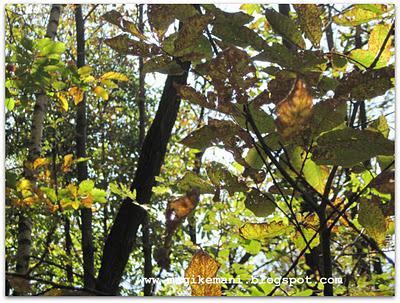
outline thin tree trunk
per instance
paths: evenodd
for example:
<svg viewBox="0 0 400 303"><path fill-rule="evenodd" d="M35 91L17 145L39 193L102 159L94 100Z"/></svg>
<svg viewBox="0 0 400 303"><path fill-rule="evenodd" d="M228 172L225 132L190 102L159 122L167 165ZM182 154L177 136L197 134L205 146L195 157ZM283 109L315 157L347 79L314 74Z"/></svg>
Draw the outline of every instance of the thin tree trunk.
<svg viewBox="0 0 400 303"><path fill-rule="evenodd" d="M81 208L81 218L82 222L81 226L82 238L83 267L84 271L84 286L90 289L94 288L95 281L94 280L94 253L92 229L92 210L89 208ZM87 118L86 117L86 95L83 99L77 106L76 138L76 145L77 158L86 157ZM75 9L76 32L77 50L77 67L79 68L85 66L85 31L81 5L77 5ZM85 161L77 164L77 177L79 182L88 179L88 173L87 162Z"/></svg>
<svg viewBox="0 0 400 303"><path fill-rule="evenodd" d="M67 257L71 259L72 237L71 239L70 228L70 221L68 217L65 217L64 227L65 233L65 252L67 256ZM72 265L70 260L69 259L67 265L66 263L66 267L67 281L71 284L73 284L73 272Z"/></svg>
<svg viewBox="0 0 400 303"><path fill-rule="evenodd" d="M48 98L44 91L41 91L36 94L36 103L34 107L32 118L32 124L28 150L27 162L31 163L40 156L41 149L41 145L44 123L44 119L47 108ZM32 239L32 228L33 224L29 215L22 211L19 215L18 230L18 245L16 259L16 272L22 274L26 274L29 268L29 257L31 249ZM51 39L55 37L59 21L62 6L58 4L54 4L51 8L49 20L45 36ZM24 176L35 186L36 180L34 172L29 165L24 165Z"/></svg>
<svg viewBox="0 0 400 303"><path fill-rule="evenodd" d="M143 73L143 67L144 63L142 57L139 57L139 87L138 96L139 118L139 145L141 149L144 141L145 135L146 120L145 103L145 73ZM143 14L143 3L138 5L139 10L139 14L138 27L139 31L143 33L144 29Z"/></svg>
<svg viewBox="0 0 400 303"><path fill-rule="evenodd" d="M156 115L144 141L139 160L134 181L131 188L136 190L136 201L142 204L149 203L155 182L155 178L159 173L165 156L166 150L177 115L180 103L180 99L174 86L174 82L182 85L186 84L190 63L181 63L185 71L183 75L177 76L168 76L166 80L164 88ZM101 267L96 284L96 289L113 295L117 293L120 281L136 238L137 229L143 222L147 213L143 208L133 203L129 198L124 200L113 225L104 247Z"/></svg>

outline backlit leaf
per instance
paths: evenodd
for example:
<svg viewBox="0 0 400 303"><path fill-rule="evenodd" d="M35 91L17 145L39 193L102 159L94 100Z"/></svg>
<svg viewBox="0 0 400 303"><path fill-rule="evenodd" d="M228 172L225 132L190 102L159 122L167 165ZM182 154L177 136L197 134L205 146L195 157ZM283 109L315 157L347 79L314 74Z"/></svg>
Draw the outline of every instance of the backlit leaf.
<svg viewBox="0 0 400 303"><path fill-rule="evenodd" d="M300 21L300 25L303 31L306 35L311 41L315 47L319 47L320 41L322 37L323 31L323 26L322 21L320 17L322 13L322 9L315 4L294 4L294 7L298 15Z"/></svg>
<svg viewBox="0 0 400 303"><path fill-rule="evenodd" d="M221 285L216 283L212 283L208 281L215 277L217 273L220 266L217 261L210 257L206 252L202 251L198 251L193 257L189 265L185 271L185 278L189 279L189 283L191 287L192 292L192 296L221 296ZM204 283L200 283L202 280L199 279L204 279Z"/></svg>
<svg viewBox="0 0 400 303"><path fill-rule="evenodd" d="M365 228L369 236L370 236L381 245L385 241L386 233L386 221L384 216L378 204L380 202L378 201L369 200L365 199L361 199L360 204L359 202L358 219L359 223Z"/></svg>
<svg viewBox="0 0 400 303"><path fill-rule="evenodd" d="M394 151L394 142L385 138L382 134L375 131L367 130L358 130L351 128L344 128L327 132L320 136L317 141L317 145L313 153L312 159L318 164L333 165L339 165L345 167L351 167L359 163L370 159L378 155L392 155Z"/></svg>
<svg viewBox="0 0 400 303"><path fill-rule="evenodd" d="M246 194L246 198L245 203L246 208L252 211L256 216L261 217L265 217L271 214L275 211L276 206L274 202L274 199L272 195L268 193L262 193L258 191L254 190L252 190Z"/></svg>
<svg viewBox="0 0 400 303"><path fill-rule="evenodd" d="M265 15L268 21L275 32L280 35L287 39L293 43L300 48L305 48L305 43L302 37L301 33L297 27L294 21L288 17L272 9L266 9Z"/></svg>
<svg viewBox="0 0 400 303"><path fill-rule="evenodd" d="M311 115L311 109L313 105L313 99L304 81L304 80L298 78L291 92L287 98L278 103L276 111L277 113L277 118L276 122L278 131L283 138L288 139L292 138L302 133L308 126Z"/></svg>
<svg viewBox="0 0 400 303"><path fill-rule="evenodd" d="M100 80L112 80L123 81L127 81L129 80L128 77L123 74L116 72L105 72L100 78Z"/></svg>
<svg viewBox="0 0 400 303"><path fill-rule="evenodd" d="M375 12L368 9L366 9L360 5L354 5L351 9L347 10L343 13L336 16L334 16L333 20L336 24L344 26L356 26L376 19L381 18L380 17L383 12L383 11L380 13L376 11Z"/></svg>
<svg viewBox="0 0 400 303"><path fill-rule="evenodd" d="M193 172L186 172L182 179L178 181L178 187L183 191L188 191L196 189L200 191L199 192L203 194L208 193L214 193L214 188L209 182L204 180L195 173Z"/></svg>
<svg viewBox="0 0 400 303"><path fill-rule="evenodd" d="M284 234L291 228L283 222L274 221L270 223L247 223L242 226L239 230L240 235L244 238L250 240L262 240L276 237Z"/></svg>
<svg viewBox="0 0 400 303"><path fill-rule="evenodd" d="M183 24L182 28L179 30L178 35L175 41L175 51L181 51L191 46L191 44L199 38L202 34L206 26L210 23L213 18L213 16L209 14L205 15L198 15L188 18Z"/></svg>
<svg viewBox="0 0 400 303"><path fill-rule="evenodd" d="M377 24L372 29L370 37L368 41L368 49L355 49L350 53L350 57L354 59L356 64L361 68L369 67L374 61L383 46L383 44L391 28L391 24ZM380 55L379 59L376 64L374 69L378 69L386 66L390 59L391 55L392 41L391 43L392 38L389 38L383 51ZM359 62L362 64L357 64Z"/></svg>

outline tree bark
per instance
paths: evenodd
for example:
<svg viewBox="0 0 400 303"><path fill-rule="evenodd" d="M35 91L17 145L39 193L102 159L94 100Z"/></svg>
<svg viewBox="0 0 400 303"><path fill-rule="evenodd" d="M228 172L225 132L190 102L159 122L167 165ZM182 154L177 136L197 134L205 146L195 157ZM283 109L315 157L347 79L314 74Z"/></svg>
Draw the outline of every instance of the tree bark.
<svg viewBox="0 0 400 303"><path fill-rule="evenodd" d="M27 163L33 163L35 159L40 156L41 149L41 145L44 123L44 119L47 108L48 98L44 91L41 91L36 94L36 101L32 116L32 125L28 148L28 152ZM21 211L19 215L18 230L18 245L16 259L16 272L20 274L26 274L29 268L29 257L31 249L32 231L33 224L29 215ZM54 4L51 8L49 20L47 27L45 36L51 39L55 37L59 21L62 6L58 4ZM30 181L33 186L36 182L35 174L30 165L24 165L24 177Z"/></svg>
<svg viewBox="0 0 400 303"><path fill-rule="evenodd" d="M90 289L94 288L95 283L94 278L94 253L92 229L92 210L89 208L81 208L81 218L82 222L81 226L82 238L83 267L84 271L84 287ZM77 105L76 140L76 148L77 158L86 157L87 120L86 113L86 96L84 95L83 100ZM85 66L85 31L81 5L77 5L75 9L76 32L77 50L77 67L79 68ZM77 177L79 182L88 179L88 173L87 162L85 161L77 164Z"/></svg>
<svg viewBox="0 0 400 303"><path fill-rule="evenodd" d="M190 63L185 62L181 64L185 72L181 75L177 76L168 76L166 80L164 88L156 115L143 143L134 180L131 189L136 191L136 201L141 204L145 204L149 203L155 182L155 178L159 173L163 162L167 147L180 105L180 99L174 86L174 82L182 85L186 84ZM121 280L123 272L134 244L138 227L144 222L146 214L145 210L128 198L124 200L113 225L104 247L101 267L99 273L96 285L96 289L114 296L118 290L118 286Z"/></svg>

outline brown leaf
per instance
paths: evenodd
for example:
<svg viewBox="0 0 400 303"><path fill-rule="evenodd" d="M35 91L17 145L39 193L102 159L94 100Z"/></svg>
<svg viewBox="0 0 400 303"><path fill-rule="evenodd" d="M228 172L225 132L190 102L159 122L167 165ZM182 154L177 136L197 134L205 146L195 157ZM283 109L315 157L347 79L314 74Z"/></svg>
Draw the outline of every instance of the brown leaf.
<svg viewBox="0 0 400 303"><path fill-rule="evenodd" d="M276 122L278 130L282 137L286 139L292 138L302 133L307 128L311 115L311 109L313 105L313 100L311 95L306 86L306 83L300 78L298 78L291 92L287 98L278 103L276 111L278 116Z"/></svg>
<svg viewBox="0 0 400 303"><path fill-rule="evenodd" d="M193 256L191 261L188 267L185 272L185 278L188 278L192 291L192 296L221 296L221 285L218 283L212 283L213 277L214 279L220 266L218 262L216 261L205 252L200 250Z"/></svg>

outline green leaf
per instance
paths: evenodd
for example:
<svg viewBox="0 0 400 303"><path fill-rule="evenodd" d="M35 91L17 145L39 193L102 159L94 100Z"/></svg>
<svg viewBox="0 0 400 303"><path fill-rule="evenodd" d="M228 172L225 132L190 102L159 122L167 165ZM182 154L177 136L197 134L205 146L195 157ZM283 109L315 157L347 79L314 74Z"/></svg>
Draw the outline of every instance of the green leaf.
<svg viewBox="0 0 400 303"><path fill-rule="evenodd" d="M327 132L320 136L317 141L317 145L314 150L312 158L317 164L334 165L339 165L345 167L351 167L359 163L370 159L378 155L393 155L394 151L394 142L385 138L383 135L375 131L365 130L358 130L350 128L344 128Z"/></svg>
<svg viewBox="0 0 400 303"><path fill-rule="evenodd" d="M260 169L263 167L264 163L258 152L256 147L253 147L248 150L248 151L245 158L245 162L251 167L255 169ZM258 148L262 153L262 149L260 146L259 148Z"/></svg>
<svg viewBox="0 0 400 303"><path fill-rule="evenodd" d="M153 57L144 63L143 70L144 73L148 73L157 72L170 75L181 75L185 72L184 71L180 65L174 60L166 56L162 55L162 56Z"/></svg>
<svg viewBox="0 0 400 303"><path fill-rule="evenodd" d="M107 192L104 190L96 188L94 188L91 192L93 199L94 202L105 203L107 202L106 196L107 198Z"/></svg>
<svg viewBox="0 0 400 303"><path fill-rule="evenodd" d="M369 236L370 236L376 241L380 244L385 241L386 233L386 221L381 209L379 206L378 202L371 200L361 199L359 206L358 215L358 220L361 225L365 228Z"/></svg>
<svg viewBox="0 0 400 303"><path fill-rule="evenodd" d="M335 92L335 96L346 99L346 98L358 101L366 101L385 94L390 89L394 87L394 82L392 81L394 78L394 68L393 65L376 70L368 70L362 73L357 70L352 71L339 81L340 83Z"/></svg>
<svg viewBox="0 0 400 303"><path fill-rule="evenodd" d="M115 10L111 10L102 15L101 18L110 23L115 25L119 27L121 27L121 24L122 16L119 12Z"/></svg>
<svg viewBox="0 0 400 303"><path fill-rule="evenodd" d="M207 14L205 15L196 15L187 19L183 24L182 28L179 31L176 40L174 41L175 51L179 52L188 48L191 47L194 42L201 37L203 32L206 27L211 21L213 19L213 15Z"/></svg>
<svg viewBox="0 0 400 303"><path fill-rule="evenodd" d="M202 35L197 39L190 44L187 48L178 51L175 46L175 42L178 36L178 33L174 33L165 38L162 44L162 49L169 55L176 57L182 57L182 61L192 61L196 62L203 58L210 59L212 58L212 52L211 45L207 37Z"/></svg>
<svg viewBox="0 0 400 303"><path fill-rule="evenodd" d="M211 162L207 167L207 174L213 184L219 188L226 189L231 196L236 192L246 191L247 189L246 185L238 181L237 177L232 174L225 166L220 163L216 162Z"/></svg>
<svg viewBox="0 0 400 303"><path fill-rule="evenodd" d="M293 241L296 247L299 251L301 251L306 247L306 243L303 237L297 230L293 237ZM303 234L307 241L308 243L317 231L311 228L303 228L302 230ZM317 235L309 245L310 249L318 246L320 242L319 237Z"/></svg>
<svg viewBox="0 0 400 303"><path fill-rule="evenodd" d="M305 49L305 43L301 34L294 21L288 17L281 14L272 9L266 9L265 15L268 21L275 32L293 43L300 48Z"/></svg>
<svg viewBox="0 0 400 303"><path fill-rule="evenodd" d="M115 37L108 39L104 40L107 45L116 51L122 54L127 55L132 55L136 56L147 57L161 53L160 50L156 45L130 39L127 34L122 34Z"/></svg>
<svg viewBox="0 0 400 303"><path fill-rule="evenodd" d="M333 129L338 126L344 122L347 115L347 102L339 101L335 99L327 99L329 100L319 102L313 106L312 111L312 116L310 124L312 133L315 137L322 133Z"/></svg>
<svg viewBox="0 0 400 303"><path fill-rule="evenodd" d="M276 237L282 235L291 230L291 227L281 222L274 221L270 223L247 223L242 226L239 230L240 235L244 238L250 240L262 240Z"/></svg>
<svg viewBox="0 0 400 303"><path fill-rule="evenodd" d="M82 196L90 194L93 189L95 184L94 183L93 181L88 179L83 181L79 184L79 189L78 191L79 195L83 195Z"/></svg>
<svg viewBox="0 0 400 303"><path fill-rule="evenodd" d="M298 15L298 16L302 30L305 34L308 37L315 47L319 47L320 43L323 33L323 26L321 18L322 13L323 13L321 9L318 5L314 4L294 4L294 7Z"/></svg>
<svg viewBox="0 0 400 303"><path fill-rule="evenodd" d="M253 212L257 217L265 217L271 214L275 211L276 207L276 205L274 202L274 196L268 193L262 193L258 191L254 190L252 190L246 194L246 198L245 203L246 208Z"/></svg>
<svg viewBox="0 0 400 303"><path fill-rule="evenodd" d="M182 179L178 182L178 186L181 190L185 191L189 191L194 189L198 189L202 195L207 193L211 194L214 193L214 188L211 184L204 180L195 173L193 172L186 172L186 173Z"/></svg>
<svg viewBox="0 0 400 303"><path fill-rule="evenodd" d="M265 40L260 37L257 33L245 26L235 26L230 22L226 22L216 21L213 25L212 34L216 36L226 43L230 43L243 48L250 46L257 50L262 50L266 44Z"/></svg>
<svg viewBox="0 0 400 303"><path fill-rule="evenodd" d="M230 121L209 119L209 124L202 127L196 130L180 141L180 143L194 149L204 150L209 147L217 144L223 141L243 132L239 126L234 123Z"/></svg>
<svg viewBox="0 0 400 303"><path fill-rule="evenodd" d="M366 9L360 5L354 5L351 9L347 10L342 14L333 17L333 20L336 24L344 26L356 26L379 18L383 12L371 11L370 9Z"/></svg>
<svg viewBox="0 0 400 303"><path fill-rule="evenodd" d="M189 18L198 14L197 10L190 4L153 4L149 5L148 12L148 16L149 22L151 26L157 33L160 38L162 38L169 27L176 18L182 21L184 21Z"/></svg>
<svg viewBox="0 0 400 303"><path fill-rule="evenodd" d="M262 133L270 133L276 130L275 120L272 115L267 114L262 108L258 106L253 102L247 107L256 125L258 130ZM235 119L242 128L246 130L248 126L249 130L254 130L249 123L246 123L246 119L241 115L234 115ZM237 104L242 113L241 104Z"/></svg>
<svg viewBox="0 0 400 303"><path fill-rule="evenodd" d="M17 183L17 176L16 174L9 171L6 171L6 187L13 188L15 188Z"/></svg>
<svg viewBox="0 0 400 303"><path fill-rule="evenodd" d="M13 110L15 106L15 102L13 98L6 98L6 100L5 104L8 111L13 111Z"/></svg>
<svg viewBox="0 0 400 303"><path fill-rule="evenodd" d="M390 129L386 119L384 115L381 115L376 119L371 122L367 128L369 130L375 130L379 132L387 139L390 131Z"/></svg>
<svg viewBox="0 0 400 303"><path fill-rule="evenodd" d="M46 37L46 38L39 39L37 42L37 47L39 51L39 56L44 56L42 57L53 55L59 55L63 53L65 51L66 47L64 43L60 42L53 41L52 39Z"/></svg>
<svg viewBox="0 0 400 303"><path fill-rule="evenodd" d="M297 172L302 174L307 182L320 193L322 194L324 191L327 178L328 178L329 172L328 168L324 166L318 166L315 162L311 160L311 154L307 154L301 147L297 146L291 151L290 158L291 163L294 168Z"/></svg>
<svg viewBox="0 0 400 303"><path fill-rule="evenodd" d="M248 240L248 243L243 244L243 247L249 254L256 255L261 251L262 246L260 242L256 240Z"/></svg>
<svg viewBox="0 0 400 303"><path fill-rule="evenodd" d="M231 13L223 11L212 4L203 4L202 6L204 7L207 12L211 12L215 15L217 22L225 23L229 23L234 26L238 27L246 24L250 22L254 19L254 17L250 15L243 12L239 12Z"/></svg>

